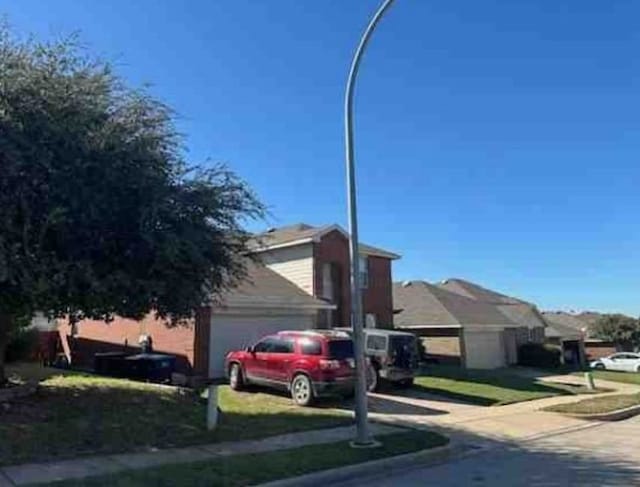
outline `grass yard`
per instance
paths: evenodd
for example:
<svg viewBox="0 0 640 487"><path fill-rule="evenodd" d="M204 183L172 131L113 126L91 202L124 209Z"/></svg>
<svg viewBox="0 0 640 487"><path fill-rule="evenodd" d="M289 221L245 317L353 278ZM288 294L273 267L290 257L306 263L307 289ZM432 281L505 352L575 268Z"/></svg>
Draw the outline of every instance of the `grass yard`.
<svg viewBox="0 0 640 487"><path fill-rule="evenodd" d="M322 470L360 463L436 447L446 445L449 441L444 437L435 433L420 431L408 431L382 436L382 447L370 449L352 449L346 441L257 454L240 455L211 461L166 466L53 484L68 487L96 487L100 486L121 487L128 487L152 485L157 486L168 486L193 487L205 485L210 486L237 486L254 485L274 480L302 475Z"/></svg>
<svg viewBox="0 0 640 487"><path fill-rule="evenodd" d="M425 368L425 375L416 378L414 388L458 400L484 406L496 406L560 395L580 394L589 392L586 387L544 383L537 381L532 378L523 377L508 369L486 370L465 369L458 367L434 365Z"/></svg>
<svg viewBox="0 0 640 487"><path fill-rule="evenodd" d="M607 381L635 384L640 385L640 373L628 372L621 372L602 370L591 370L594 379L608 380ZM584 372L580 372L576 375L584 375Z"/></svg>
<svg viewBox="0 0 640 487"><path fill-rule="evenodd" d="M212 442L241 440L350 424L353 420L345 413L329 408L303 408L295 406L288 397L256 392L235 393L225 386L220 390L220 407L222 412L218 429L214 433L206 430L206 402L193 392L181 393L177 389L130 381L66 372L63 376L53 369L42 369L36 365L35 372L42 380L39 390L35 395L13 401L8 410L0 408L0 437L11 441L0 441L0 464L10 464L56 459L81 455L145 450L154 447L163 448ZM17 371L24 376L26 371Z"/></svg>
<svg viewBox="0 0 640 487"><path fill-rule="evenodd" d="M611 412L633 406L640 405L640 394L633 394L629 395L615 395L585 399L574 403L562 404L548 407L543 410L554 412L574 414L595 414Z"/></svg>

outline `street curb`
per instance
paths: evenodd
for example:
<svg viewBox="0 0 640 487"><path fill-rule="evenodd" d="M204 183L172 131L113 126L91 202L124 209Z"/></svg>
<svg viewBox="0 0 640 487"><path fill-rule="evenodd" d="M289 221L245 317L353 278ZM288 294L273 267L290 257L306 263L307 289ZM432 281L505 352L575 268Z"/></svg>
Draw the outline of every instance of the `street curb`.
<svg viewBox="0 0 640 487"><path fill-rule="evenodd" d="M312 487L326 483L339 482L346 482L363 476L370 477L382 474L392 474L396 471L401 472L406 471L406 467L427 466L444 462L452 457L456 446L460 446L455 442L451 441L446 445L406 454L402 454L376 460L325 470L304 475L260 484L261 487Z"/></svg>
<svg viewBox="0 0 640 487"><path fill-rule="evenodd" d="M605 413L582 414L580 413L568 413L553 411L548 411L578 419L602 421L620 421L640 414L640 405L637 405Z"/></svg>

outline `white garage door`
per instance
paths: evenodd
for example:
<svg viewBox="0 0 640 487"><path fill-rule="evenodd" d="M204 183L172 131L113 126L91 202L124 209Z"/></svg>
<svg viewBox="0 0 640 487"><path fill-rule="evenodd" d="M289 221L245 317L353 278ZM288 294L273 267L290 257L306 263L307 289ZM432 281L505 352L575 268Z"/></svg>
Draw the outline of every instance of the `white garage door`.
<svg viewBox="0 0 640 487"><path fill-rule="evenodd" d="M470 330L464 329L465 351L465 364L467 368L490 369L502 367L506 365L506 356L503 344L502 331L483 331Z"/></svg>
<svg viewBox="0 0 640 487"><path fill-rule="evenodd" d="M224 358L229 351L241 349L256 342L264 336L285 330L303 330L313 328L314 316L307 314L294 315L260 317L252 316L228 316L214 315L210 338L210 347L209 374L211 378L224 377Z"/></svg>

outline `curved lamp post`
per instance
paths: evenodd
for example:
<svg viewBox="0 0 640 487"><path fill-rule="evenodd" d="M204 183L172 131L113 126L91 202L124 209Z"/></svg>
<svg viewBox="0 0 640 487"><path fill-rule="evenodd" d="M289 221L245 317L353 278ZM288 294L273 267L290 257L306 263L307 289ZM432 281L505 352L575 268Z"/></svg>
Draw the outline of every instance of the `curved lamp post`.
<svg viewBox="0 0 640 487"><path fill-rule="evenodd" d="M348 202L349 238L351 270L350 282L351 292L351 323L353 330L356 368L355 413L357 431L354 446L364 446L373 444L368 425L367 414L366 373L366 364L364 352L362 302L359 263L359 254L354 153L353 144L353 91L362 55L368 43L370 37L382 17L394 0L384 0L372 18L361 38L352 61L346 87L344 111L345 123L345 146Z"/></svg>

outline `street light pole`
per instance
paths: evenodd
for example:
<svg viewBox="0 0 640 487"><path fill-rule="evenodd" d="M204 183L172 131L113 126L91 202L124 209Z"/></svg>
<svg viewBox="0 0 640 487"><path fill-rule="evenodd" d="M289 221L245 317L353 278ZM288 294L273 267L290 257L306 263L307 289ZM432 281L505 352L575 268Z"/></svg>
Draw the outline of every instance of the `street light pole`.
<svg viewBox="0 0 640 487"><path fill-rule="evenodd" d="M349 233L349 239L351 270L350 282L351 290L351 323L353 331L354 348L356 367L355 414L357 431L354 446L365 446L373 443L369 430L367 417L366 364L364 350L362 298L361 293L357 215L355 170L353 140L353 91L362 55L368 43L370 37L382 17L394 0L384 0L372 18L361 38L352 61L347 82L344 105L345 137L345 146L347 181Z"/></svg>

